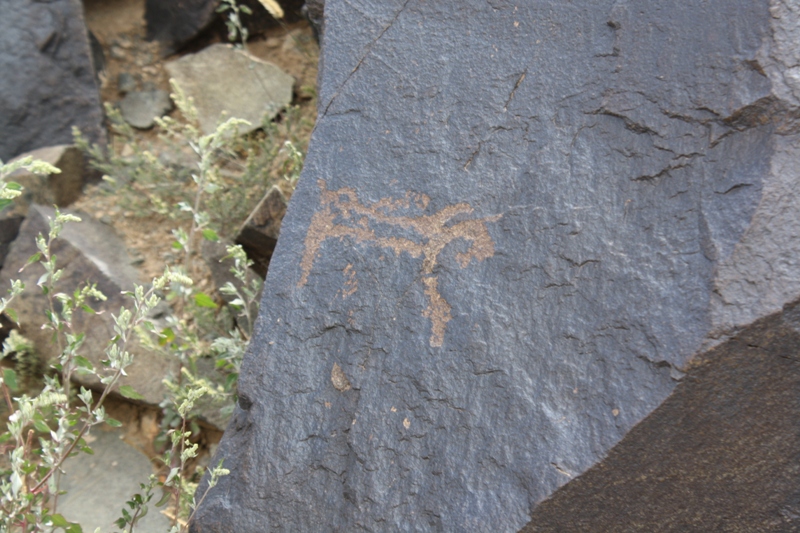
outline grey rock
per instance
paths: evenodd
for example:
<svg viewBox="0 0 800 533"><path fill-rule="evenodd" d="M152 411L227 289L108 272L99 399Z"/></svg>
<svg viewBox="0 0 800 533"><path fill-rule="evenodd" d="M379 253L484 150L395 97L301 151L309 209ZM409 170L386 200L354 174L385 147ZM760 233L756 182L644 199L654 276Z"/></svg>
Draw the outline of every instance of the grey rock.
<svg viewBox="0 0 800 533"><path fill-rule="evenodd" d="M118 91L122 93L127 93L135 91L137 88L137 82L134 76L127 72L121 72L118 76Z"/></svg>
<svg viewBox="0 0 800 533"><path fill-rule="evenodd" d="M5 213L4 216L0 216L0 266L1 268L8 253L9 248L11 244L16 238L19 232L19 229L24 219L22 216L5 216Z"/></svg>
<svg viewBox="0 0 800 533"><path fill-rule="evenodd" d="M64 465L65 474L61 476L61 488L67 492L58 499L58 510L66 519L81 524L84 531L94 531L98 527L102 532L115 530L114 521L122 516L122 508L131 511L125 504L134 494L141 493L139 483L146 483L154 470L148 458L122 440L122 432L95 427L86 439L94 454L81 453L67 460ZM153 504L162 496L156 492L155 499L149 504L149 512L136 524L136 531L142 533L162 533L169 530L171 523L169 518L161 513Z"/></svg>
<svg viewBox="0 0 800 533"><path fill-rule="evenodd" d="M145 17L147 29L147 39L161 41L164 55L168 55L181 47L195 37L213 21L216 15L215 11L220 2L216 0L185 0L179 3L160 0L145 0Z"/></svg>
<svg viewBox="0 0 800 533"><path fill-rule="evenodd" d="M198 110L198 117L201 129L206 134L213 132L220 121L230 117L240 118L250 122L252 126L240 128L241 134L259 128L263 120L270 120L283 108L291 102L294 78L273 64L259 59L230 45L215 44L197 53L184 56L165 65L170 75L187 95L193 97Z"/></svg>
<svg viewBox="0 0 800 533"><path fill-rule="evenodd" d="M800 15L779 1L699 0L646 3L618 0L537 3L376 1L326 3L318 120L299 186L293 195L270 266L259 321L239 380L240 402L216 454L233 471L211 490L197 512L193 531L519 531L560 487L579 482L642 424L656 424L654 435L690 434L678 416L707 416L734 439L746 439L750 426L732 422L747 405L730 395L715 401L714 377L750 398L745 374L728 372L725 350L755 322L800 299L800 196L794 191L800 179L800 77L794 77L800 51ZM753 368L758 391L774 383L776 401L795 398L754 430L766 440L768 465L757 466L758 456L740 458L760 473L774 472L800 452L796 437L797 357ZM773 484L761 481L760 530L768 530L767 505L796 501L797 469ZM666 448L645 438L627 449L640 461L667 464ZM696 385L702 389L664 418L657 410ZM702 436L676 444L685 458ZM624 530L625 525L607 520L591 530ZM707 375L693 365L712 360ZM704 475L720 471L704 465Z"/></svg>
<svg viewBox="0 0 800 533"><path fill-rule="evenodd" d="M78 148L72 145L59 145L39 149L20 155L19 158L30 156L36 160L40 160L50 164L59 169L60 173L48 175L37 175L21 169L8 176L8 180L20 183L24 188L21 196L16 199L12 208L2 214L25 215L31 203L62 207L68 207L80 197L85 182L86 168L84 156Z"/></svg>
<svg viewBox="0 0 800 533"><path fill-rule="evenodd" d="M313 28L318 41L321 42L324 31L324 0L307 0L304 4L302 9L304 15L309 21Z"/></svg>
<svg viewBox="0 0 800 533"><path fill-rule="evenodd" d="M127 93L119 105L121 113L126 122L135 127L141 129L148 129L153 127L155 123L155 118L163 116L172 109L172 103L168 93L160 90L148 90L146 91L136 91Z"/></svg>
<svg viewBox="0 0 800 533"><path fill-rule="evenodd" d="M48 2L36 2L29 0L0 0L0 51L0 132L0 159L7 160L21 153L41 147L72 142L72 127L77 125L92 142L105 141L102 109L82 7L80 0L56 0Z"/></svg>
<svg viewBox="0 0 800 533"><path fill-rule="evenodd" d="M145 0L145 17L147 28L147 39L159 41L162 45L162 54L169 55L195 40L202 40L204 34L216 34L223 40L227 38L227 30L224 23L227 19L227 13L220 14L215 11L220 4L220 0L184 0L177 2L158 0ZM252 13L244 16L243 21L251 36L261 33L266 29L280 24L267 11L259 0L239 0L237 4L249 7ZM284 11L284 19L279 22L288 23L295 22L301 18L300 13L304 0L281 0L279 3Z"/></svg>
<svg viewBox="0 0 800 533"><path fill-rule="evenodd" d="M686 378L668 399L632 431L602 461L537 507L523 533L654 531L751 531L774 532L796 531L800 518L800 472L796 466L800 442L795 429L800 418L800 331L791 323L800 306L789 306L786 311L756 322L728 341L694 360Z"/></svg>
<svg viewBox="0 0 800 533"><path fill-rule="evenodd" d="M67 224L53 246L53 253L58 259L57 268L65 270L55 289L68 294L87 283L94 283L107 298L105 302L89 302L90 306L104 313L91 314L77 311L72 319L73 331L86 333L81 353L100 369L107 343L115 335L112 314L118 315L121 306L132 307L132 301L120 292L132 290L139 277L138 271L133 267L124 245L109 227L82 215L83 222ZM48 303L36 283L45 270L37 262L19 271L37 251L35 239L40 232L45 235L49 232L48 217L54 217L54 209L33 204L20 228L18 237L11 245L0 275L0 286L8 287L12 279L22 279L28 289L12 305L18 316L21 326L21 333L33 341L39 354L47 361L53 361L58 354L58 348L52 341L51 331L41 329ZM135 363L126 370L127 374L117 385L130 385L150 404L158 405L164 398L165 390L162 380L171 373L176 374L178 370L177 362L143 347L135 338L126 348L135 356ZM75 375L73 380L87 387L100 388L99 380L93 376Z"/></svg>
<svg viewBox="0 0 800 533"><path fill-rule="evenodd" d="M277 187L273 186L257 205L245 221L236 238L236 243L242 245L248 256L255 263L253 268L262 278L266 277L267 269L279 236L281 224L287 208L287 201L281 190Z"/></svg>

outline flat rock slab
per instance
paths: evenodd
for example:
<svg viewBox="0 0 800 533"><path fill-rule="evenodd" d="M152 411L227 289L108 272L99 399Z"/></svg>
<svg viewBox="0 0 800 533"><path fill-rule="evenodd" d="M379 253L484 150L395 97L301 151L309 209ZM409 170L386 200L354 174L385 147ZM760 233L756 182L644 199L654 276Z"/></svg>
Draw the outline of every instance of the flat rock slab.
<svg viewBox="0 0 800 533"><path fill-rule="evenodd" d="M122 440L122 432L94 428L86 439L94 454L81 453L65 462L64 469L66 473L62 476L61 489L67 491L65 495L60 497L58 511L69 520L81 524L83 531L115 531L114 522L122 516L122 507L130 510L125 504L135 493L142 493L139 483L146 483L154 470L149 460L145 456ZM170 529L171 521L153 505L161 498L157 493L149 506L148 513L137 524L135 530L140 533L164 533Z"/></svg>
<svg viewBox="0 0 800 533"><path fill-rule="evenodd" d="M92 60L92 54L80 0L54 0L46 2L27 0L0 0L0 51L0 132L0 159L5 160L33 149L72 142L72 126L78 126L91 141L99 142L105 139L102 108Z"/></svg>
<svg viewBox="0 0 800 533"><path fill-rule="evenodd" d="M89 302L90 306L104 313L91 314L80 311L75 313L72 322L74 331L86 334L80 353L100 369L107 343L115 335L112 314L117 315L122 306L132 307L132 300L120 292L133 290L134 284L139 282L138 271L134 268L122 242L109 227L84 216L82 223L68 223L53 246L53 253L58 258L57 267L65 270L55 289L68 294L87 283L94 283L107 298L105 302ZM0 286L9 287L11 279L20 279L26 284L26 290L11 306L18 315L22 334L33 341L39 354L49 362L59 354L50 331L41 329L49 303L36 283L45 270L37 263L26 267L22 273L18 272L37 251L35 239L39 232L46 236L49 231L48 217L54 217L54 209L33 204L21 227L17 238L11 245L0 275ZM134 340L127 349L136 356L134 364L127 369L127 374L117 385L130 385L150 404L157 405L163 400L166 390L161 380L171 373L178 374L178 362L158 353L148 351ZM100 388L100 382L93 376L75 375L74 380L88 387Z"/></svg>
<svg viewBox="0 0 800 533"><path fill-rule="evenodd" d="M751 324L800 298L800 134L800 14L777 0L632 2L626 0L445 2L355 0L326 2L319 121L270 266L259 322L239 380L240 402L217 454L233 472L210 491L197 514L194 531L519 531L560 487L577 482L668 399L710 348L730 341ZM734 396L715 404L713 380L701 380L685 415L710 418L717 409L744 410ZM772 453L799 455L797 440L779 443L768 425L754 427ZM781 399L797 393L796 380L766 370L759 379L778 387ZM785 484L765 482L763 501L790 497ZM666 448L644 442L634 450L645 462ZM676 413L653 421L664 436L679 423ZM719 375L744 394L749 386L721 369ZM730 425L731 439L744 438L745 426ZM684 455L700 440L676 443ZM607 517L597 530L614 530L615 521ZM797 372L797 364L784 364L782 372ZM741 458L753 467L761 456Z"/></svg>
<svg viewBox="0 0 800 533"><path fill-rule="evenodd" d="M273 64L259 59L230 45L215 44L197 53L188 55L166 64L170 77L175 80L186 95L194 98L201 130L206 134L213 132L219 123L231 117L247 120L252 126L239 128L242 134L260 128L263 120L270 120L292 100L294 78Z"/></svg>

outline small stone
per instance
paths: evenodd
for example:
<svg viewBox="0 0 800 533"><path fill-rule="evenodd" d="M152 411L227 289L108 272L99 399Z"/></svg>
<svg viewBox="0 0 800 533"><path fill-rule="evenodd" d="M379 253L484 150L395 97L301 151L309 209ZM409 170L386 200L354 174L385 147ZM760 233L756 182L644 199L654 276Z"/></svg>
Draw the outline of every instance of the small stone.
<svg viewBox="0 0 800 533"><path fill-rule="evenodd" d="M122 93L127 93L135 91L137 87L136 79L133 75L127 72L121 72L118 77L118 91Z"/></svg>
<svg viewBox="0 0 800 533"><path fill-rule="evenodd" d="M109 53L113 59L122 60L126 59L127 55L123 49L118 46L112 46L109 51Z"/></svg>
<svg viewBox="0 0 800 533"><path fill-rule="evenodd" d="M161 117L172 109L172 103L167 92L158 90L152 91L129 92L120 103L120 109L123 117L130 125L140 129L148 129L153 127L155 117Z"/></svg>

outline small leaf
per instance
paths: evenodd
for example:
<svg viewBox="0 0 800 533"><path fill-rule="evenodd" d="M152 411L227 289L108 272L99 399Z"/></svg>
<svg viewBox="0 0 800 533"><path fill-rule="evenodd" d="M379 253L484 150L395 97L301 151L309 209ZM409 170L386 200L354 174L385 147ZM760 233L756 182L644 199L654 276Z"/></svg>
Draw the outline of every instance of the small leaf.
<svg viewBox="0 0 800 533"><path fill-rule="evenodd" d="M13 309L7 308L5 310L6 315L14 322L14 323L19 324L19 320L18 315Z"/></svg>
<svg viewBox="0 0 800 533"><path fill-rule="evenodd" d="M37 252L28 259L25 266L27 266L36 262L41 258L41 252Z"/></svg>
<svg viewBox="0 0 800 533"><path fill-rule="evenodd" d="M240 11L245 14L250 15L252 15L252 10L247 6L243 4L240 7Z"/></svg>
<svg viewBox="0 0 800 533"><path fill-rule="evenodd" d="M49 427L44 421L40 420L34 419L34 427L35 427L37 431L44 433L49 433L50 429Z"/></svg>
<svg viewBox="0 0 800 533"><path fill-rule="evenodd" d="M71 524L60 514L54 514L50 516L51 525L57 527L61 527L66 528Z"/></svg>
<svg viewBox="0 0 800 533"><path fill-rule="evenodd" d="M120 394L126 398L136 400L141 400L145 398L138 393L129 385L122 385L119 390Z"/></svg>
<svg viewBox="0 0 800 533"><path fill-rule="evenodd" d="M90 314L96 314L96 311L87 305L85 304L81 304L81 308L86 312Z"/></svg>
<svg viewBox="0 0 800 533"><path fill-rule="evenodd" d="M177 240L172 242L172 248L176 250L180 250L183 249L183 245L179 242Z"/></svg>
<svg viewBox="0 0 800 533"><path fill-rule="evenodd" d="M171 342L175 339L175 333L171 328L167 327L162 330L160 335L159 344L161 347Z"/></svg>
<svg viewBox="0 0 800 533"><path fill-rule="evenodd" d="M165 491L161 499L154 505L157 507L161 507L167 503L170 499L172 497L172 493L167 491Z"/></svg>
<svg viewBox="0 0 800 533"><path fill-rule="evenodd" d="M207 228L202 231L202 234L205 239L209 241L216 242L219 240L219 236L218 236L217 232L212 229Z"/></svg>
<svg viewBox="0 0 800 533"><path fill-rule="evenodd" d="M211 297L204 293L200 292L195 295L195 303L199 306L205 308L209 308L216 309L218 306Z"/></svg>
<svg viewBox="0 0 800 533"><path fill-rule="evenodd" d="M85 356L76 355L73 360L78 367L89 370L95 370L93 365Z"/></svg>
<svg viewBox="0 0 800 533"><path fill-rule="evenodd" d="M3 381L12 391L16 391L18 388L16 372L9 368L3 370Z"/></svg>
<svg viewBox="0 0 800 533"><path fill-rule="evenodd" d="M105 421L109 426L114 427L121 427L122 423L119 421L115 419L111 418L106 418Z"/></svg>

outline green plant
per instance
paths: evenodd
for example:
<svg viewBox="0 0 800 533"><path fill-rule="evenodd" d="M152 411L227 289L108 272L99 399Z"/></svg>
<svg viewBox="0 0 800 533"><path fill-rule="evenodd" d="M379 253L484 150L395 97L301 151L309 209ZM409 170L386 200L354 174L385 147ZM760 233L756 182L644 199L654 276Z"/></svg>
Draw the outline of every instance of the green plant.
<svg viewBox="0 0 800 533"><path fill-rule="evenodd" d="M223 0L217 9L218 14L228 12L228 18L226 22L226 26L228 30L228 37L229 41L233 42L240 38L242 48L246 48L246 43L249 33L242 20L242 15L253 15L252 11L247 5L241 4L236 0ZM259 0L262 5L275 19L280 21L284 15L283 8L274 0Z"/></svg>

